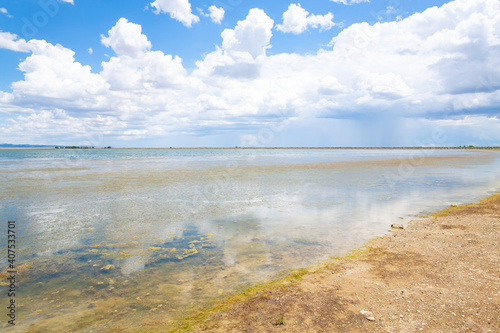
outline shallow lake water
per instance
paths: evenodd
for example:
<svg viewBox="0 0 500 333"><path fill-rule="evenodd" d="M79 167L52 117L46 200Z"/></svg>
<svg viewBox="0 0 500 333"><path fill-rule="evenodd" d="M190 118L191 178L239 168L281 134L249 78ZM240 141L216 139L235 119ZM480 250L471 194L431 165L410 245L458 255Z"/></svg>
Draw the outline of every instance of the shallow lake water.
<svg viewBox="0 0 500 333"><path fill-rule="evenodd" d="M112 149L105 150L0 150L0 217L2 224L0 244L7 249L7 221L16 221L17 314L15 327L10 327L5 319L0 322L0 328L9 332L107 332L128 331L169 322L190 308L257 282L272 278L290 269L310 265L344 253L373 237L383 235L393 223L404 223L418 215L454 204L470 202L500 189L500 151L414 150L244 149ZM0 256L0 293L6 296L8 287L6 279L7 255ZM8 298L2 296L1 307L6 309Z"/></svg>

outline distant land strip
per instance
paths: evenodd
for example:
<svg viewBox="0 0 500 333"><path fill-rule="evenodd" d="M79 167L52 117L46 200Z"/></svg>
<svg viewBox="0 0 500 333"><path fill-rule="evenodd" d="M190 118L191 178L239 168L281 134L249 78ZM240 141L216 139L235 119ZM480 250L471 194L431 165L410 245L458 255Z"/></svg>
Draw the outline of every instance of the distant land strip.
<svg viewBox="0 0 500 333"><path fill-rule="evenodd" d="M312 149L335 150L423 150L476 150L500 150L500 146L482 147L415 147L241 147L236 147L170 147L150 148L152 147L137 148L117 147L111 149L184 149L194 149L192 150L201 149L227 149L225 150L245 149L249 150L256 149L262 150L269 149ZM104 149L102 148L95 148L98 149Z"/></svg>
<svg viewBox="0 0 500 333"><path fill-rule="evenodd" d="M59 149L63 150L80 149L161 149L193 149L191 150L200 149L245 149L249 150L254 149L310 149L337 150L500 150L500 146L457 146L459 147L423 146L397 147L315 147L250 147L246 146L242 147L238 146L232 147L113 147L109 146L105 147L77 146L51 145L33 145L11 144L0 144L0 149Z"/></svg>

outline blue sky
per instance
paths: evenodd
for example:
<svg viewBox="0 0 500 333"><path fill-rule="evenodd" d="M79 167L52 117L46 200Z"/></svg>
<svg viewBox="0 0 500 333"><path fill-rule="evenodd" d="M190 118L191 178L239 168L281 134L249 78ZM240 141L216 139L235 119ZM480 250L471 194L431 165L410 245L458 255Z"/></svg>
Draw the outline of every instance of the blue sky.
<svg viewBox="0 0 500 333"><path fill-rule="evenodd" d="M59 144L136 147L191 146L339 146L500 145L500 2L493 0L420 1L324 0L306 2L231 0L210 1L194 0L105 1L89 0L0 0L0 143Z"/></svg>

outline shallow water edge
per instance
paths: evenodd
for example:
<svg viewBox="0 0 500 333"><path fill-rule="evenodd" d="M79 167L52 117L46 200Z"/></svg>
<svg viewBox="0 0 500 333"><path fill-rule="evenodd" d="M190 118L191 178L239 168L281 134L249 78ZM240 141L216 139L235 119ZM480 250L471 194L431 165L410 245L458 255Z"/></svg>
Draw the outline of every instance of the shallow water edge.
<svg viewBox="0 0 500 333"><path fill-rule="evenodd" d="M351 250L346 254L323 262L317 263L301 269L295 269L285 275L281 276L270 281L260 283L239 291L223 299L214 301L210 304L191 310L191 312L183 317L168 323L141 329L139 332L184 332L188 331L199 332L207 330L215 332L224 332L224 330L235 329L235 327L246 327L246 329L250 329L267 325L271 327L278 325L283 325L283 317L289 320L297 314L283 315L284 310L273 310L269 313L269 306L263 306L259 308L259 315L249 314L248 317L252 317L259 318L259 323L244 322L249 318L244 319L236 317L241 314L243 308L248 312L256 311L255 301L266 301L272 295L284 298L294 298L289 293L294 290L298 290L294 286L299 285L305 280L312 281L316 281L332 274L345 274L343 266L346 261L356 264L356 260L366 261L368 259L374 262L383 261L387 258L388 253L400 252L400 254L405 251L401 248L391 246L391 250L379 247L386 245L392 241L386 241L396 236L394 232L402 234L406 230L395 230L391 229L384 235L375 238L358 247ZM474 202L455 205L431 212L424 218L413 220L408 223L408 227L413 230L428 229L430 224L442 218L447 218L463 211L470 210L474 212L476 210L482 214L486 213L479 207L495 202L500 202L500 192L496 192ZM364 331L368 329L378 332L386 332L389 327L396 328L407 327L406 316L395 314L394 322L383 322L383 318L376 326L365 327L373 320L378 322L382 311L377 313L378 318L366 320L366 315L362 313L369 313L373 316L372 312L363 310L361 315L357 312L352 316L343 315L342 319L337 318L335 321L341 321L341 325L349 326L348 331ZM483 325L487 328L500 327L500 321L498 319L487 319L481 313L481 318L477 317L474 319L481 319L476 325ZM435 318L434 310L439 309L431 309L436 305L432 305L424 314L421 310L417 310L420 317L427 317L425 321L420 320L418 325L425 328L428 323L430 317ZM452 230L454 229L463 230L467 228L463 225L443 224L440 221L438 229L447 230ZM306 314L306 318L301 317L310 324L318 326L323 329L327 329L329 324L335 325L335 323L321 322L311 322L312 317L308 319ZM388 289L394 289L398 290L395 296L400 296L403 300L402 302L406 302L405 297L401 297L404 292L408 293L408 289L399 292L398 287L403 288L395 283L394 284L388 283ZM445 319L443 324L439 322L431 324L442 327L436 331L450 326L449 319ZM490 303L489 310L498 308L498 304L491 297L487 297ZM354 281L350 281L348 277L339 277L345 283L353 285ZM384 308L383 304L370 304L375 308L374 313L378 309ZM473 299L469 302L471 306L480 302L484 302L480 299ZM447 292L457 293L453 286L447 285ZM416 319L412 317L412 314L408 314L411 325L415 325ZM370 280L367 284L379 284L384 279L374 281ZM317 287L320 294L325 282L320 282L321 286ZM466 321L470 327L474 320L468 318ZM457 322L450 325L459 325L462 329L464 325ZM293 332L297 329L296 322L287 326L295 325ZM360 287L358 294L363 293L362 289L367 287ZM495 309L491 315L495 318L496 311ZM357 304L354 308L366 306ZM449 316L457 316L452 311ZM450 259L445 258L440 258L446 262ZM466 234L467 237L475 237L470 234ZM467 239L467 243L471 243L471 239ZM406 304L399 304L398 307L404 306ZM478 282L470 280L471 284ZM491 285L484 290L490 290ZM390 313L384 313L384 315L390 316ZM343 298L336 298L338 302ZM345 298L342 302L349 302ZM348 309L343 307L342 312ZM422 304L426 303L420 298ZM277 318L282 321L277 323ZM413 267L407 267L411 271ZM310 282L304 282L308 286ZM332 308L326 311L332 312ZM375 294L370 297L377 297ZM405 288L410 288L406 284ZM441 290L440 294L444 294ZM475 316L479 316L478 312ZM435 260L439 258L432 258ZM482 286L475 286L479 288ZM430 293L435 292L431 290ZM422 221L424 226L421 225ZM416 305L418 307L422 305Z"/></svg>

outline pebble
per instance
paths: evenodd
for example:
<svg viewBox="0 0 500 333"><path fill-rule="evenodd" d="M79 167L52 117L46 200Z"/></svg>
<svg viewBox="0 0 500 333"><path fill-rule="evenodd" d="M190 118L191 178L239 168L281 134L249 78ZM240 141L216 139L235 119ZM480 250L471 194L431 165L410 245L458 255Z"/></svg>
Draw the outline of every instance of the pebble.
<svg viewBox="0 0 500 333"><path fill-rule="evenodd" d="M375 319L372 312L370 311L365 310L361 310L360 313L364 316L366 317L364 318L370 321L375 321Z"/></svg>

